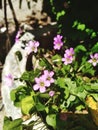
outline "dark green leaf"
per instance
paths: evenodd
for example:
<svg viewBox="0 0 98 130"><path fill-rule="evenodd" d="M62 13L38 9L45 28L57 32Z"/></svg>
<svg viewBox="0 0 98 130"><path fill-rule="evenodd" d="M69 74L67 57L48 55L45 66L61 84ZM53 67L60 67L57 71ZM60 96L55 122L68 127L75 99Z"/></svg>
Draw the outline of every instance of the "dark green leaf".
<svg viewBox="0 0 98 130"><path fill-rule="evenodd" d="M77 45L79 46L75 46L77 47L73 50L77 53L79 53L81 51L86 52L87 51L85 47L86 46L81 45Z"/></svg>
<svg viewBox="0 0 98 130"><path fill-rule="evenodd" d="M36 102L36 107L38 111L42 111L45 110L45 105L41 104L43 103L38 102L37 104Z"/></svg>
<svg viewBox="0 0 98 130"><path fill-rule="evenodd" d="M39 64L41 64L39 65L48 69L52 69L52 66L46 58L41 58Z"/></svg>
<svg viewBox="0 0 98 130"><path fill-rule="evenodd" d="M35 77L38 77L40 74L40 70L36 69L38 70L32 71L27 71L22 74L21 78L22 80L34 82Z"/></svg>
<svg viewBox="0 0 98 130"><path fill-rule="evenodd" d="M7 117L4 118L4 123L3 130L22 130L22 121L23 123L22 119L11 120Z"/></svg>
<svg viewBox="0 0 98 130"><path fill-rule="evenodd" d="M98 41L91 49L92 54L93 53L98 52Z"/></svg>

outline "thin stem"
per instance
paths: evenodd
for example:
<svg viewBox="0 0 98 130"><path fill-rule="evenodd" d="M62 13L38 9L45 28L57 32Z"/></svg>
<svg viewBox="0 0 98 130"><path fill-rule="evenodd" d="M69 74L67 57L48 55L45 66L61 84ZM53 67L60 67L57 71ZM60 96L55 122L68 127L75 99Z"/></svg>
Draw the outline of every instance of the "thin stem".
<svg viewBox="0 0 98 130"><path fill-rule="evenodd" d="M19 0L19 7L21 10L22 4L22 0Z"/></svg>
<svg viewBox="0 0 98 130"><path fill-rule="evenodd" d="M45 104L45 106L53 99L50 98Z"/></svg>
<svg viewBox="0 0 98 130"><path fill-rule="evenodd" d="M2 9L2 0L0 0L0 9Z"/></svg>
<svg viewBox="0 0 98 130"><path fill-rule="evenodd" d="M7 14L7 9L6 4L6 0L4 0L4 18L6 26L6 27L8 33L8 27Z"/></svg>
<svg viewBox="0 0 98 130"><path fill-rule="evenodd" d="M18 20L17 20L15 12L12 4L11 0L8 0L9 5L12 12L14 21L16 26L16 30L18 30L19 26Z"/></svg>
<svg viewBox="0 0 98 130"><path fill-rule="evenodd" d="M4 18L7 31L6 35L7 35L6 46L6 50L7 54L8 52L11 47L10 38L9 37L8 30L8 26L7 15L7 11L6 0L4 0Z"/></svg>

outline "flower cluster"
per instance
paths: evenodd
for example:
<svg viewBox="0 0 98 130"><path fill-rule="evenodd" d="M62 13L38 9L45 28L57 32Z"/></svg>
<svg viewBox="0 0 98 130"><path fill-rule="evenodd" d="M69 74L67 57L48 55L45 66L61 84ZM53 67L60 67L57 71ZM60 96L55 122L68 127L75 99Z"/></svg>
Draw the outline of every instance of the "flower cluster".
<svg viewBox="0 0 98 130"><path fill-rule="evenodd" d="M45 123L53 128L56 128L54 121L56 122L57 120L61 121L65 121L69 118L68 117L65 112L72 111L77 111L86 109L86 105L88 105L86 102L87 97L90 95L97 101L98 101L98 96L96 95L98 90L98 80L94 78L93 82L93 78L89 78L94 76L96 71L96 67L98 63L98 53L94 52L90 53L86 52L86 48L83 47L85 46L80 45L74 49L73 47L67 48L65 50L63 39L62 41L63 36L59 35L57 35L53 40L53 46L54 50L50 51L51 50L45 50L44 52L42 48L38 48L41 44L37 41L31 40L26 43L24 48L22 48L26 51L27 57L28 58L35 57L34 62L32 62L33 68L31 68L31 70L24 72L20 78L20 81L23 81L24 85L22 86L17 87L14 91L12 89L10 96L16 106L18 104L22 111L24 115L28 114L32 115L34 111L33 110L40 113L41 117L45 119ZM9 74L5 76L5 81L8 86L13 86L14 79L12 74ZM89 56L90 54L90 59L88 58ZM59 119L56 118L59 117ZM61 51L62 48L62 53ZM78 56L80 55L81 57ZM45 115L42 114L44 113Z"/></svg>
<svg viewBox="0 0 98 130"><path fill-rule="evenodd" d="M50 87L51 83L54 83L54 79L53 78L54 72L52 71L49 72L48 70L44 70L44 74L39 77L40 78L35 78L35 82L37 83L33 86L33 88L35 91L39 89L39 90L41 93L45 92L47 87ZM53 92L50 92L51 97L53 94Z"/></svg>
<svg viewBox="0 0 98 130"><path fill-rule="evenodd" d="M56 35L58 36L54 37L54 49L56 50L60 50L63 45L62 38L64 37L60 35Z"/></svg>
<svg viewBox="0 0 98 130"><path fill-rule="evenodd" d="M62 58L62 62L63 61L65 65L71 64L73 62L74 58L74 52L73 48L72 48L65 50L64 58Z"/></svg>

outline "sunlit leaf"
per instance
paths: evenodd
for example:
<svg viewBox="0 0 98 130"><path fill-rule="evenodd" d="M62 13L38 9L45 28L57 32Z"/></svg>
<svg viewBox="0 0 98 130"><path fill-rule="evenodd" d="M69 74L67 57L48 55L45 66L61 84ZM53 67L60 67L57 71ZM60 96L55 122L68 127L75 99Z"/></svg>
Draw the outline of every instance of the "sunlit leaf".
<svg viewBox="0 0 98 130"><path fill-rule="evenodd" d="M35 106L34 101L32 96L26 96L23 100L22 98L21 105L22 113L25 114L29 114L30 110L34 108Z"/></svg>
<svg viewBox="0 0 98 130"><path fill-rule="evenodd" d="M81 24L79 23L77 27L77 29L83 31L85 28L85 24Z"/></svg>
<svg viewBox="0 0 98 130"><path fill-rule="evenodd" d="M56 129L56 114L49 114L51 115L47 115L46 120L47 124L51 126L55 129Z"/></svg>

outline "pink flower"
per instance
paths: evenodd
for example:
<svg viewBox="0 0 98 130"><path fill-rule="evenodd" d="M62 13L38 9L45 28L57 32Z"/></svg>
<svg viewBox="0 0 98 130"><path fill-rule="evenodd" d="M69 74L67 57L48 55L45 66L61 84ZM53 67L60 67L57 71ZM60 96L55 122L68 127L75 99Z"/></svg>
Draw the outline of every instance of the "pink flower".
<svg viewBox="0 0 98 130"><path fill-rule="evenodd" d="M72 48L68 49L66 49L65 52L68 56L73 56L74 54L74 49Z"/></svg>
<svg viewBox="0 0 98 130"><path fill-rule="evenodd" d="M73 58L74 57L70 56L65 55L63 59L62 57L62 61L63 61L65 65L71 64L73 62Z"/></svg>
<svg viewBox="0 0 98 130"><path fill-rule="evenodd" d="M49 72L48 70L44 70L44 74L43 75L42 74L43 78L47 78L45 79L51 83L49 84L54 83L54 79L52 78L54 74L54 72L52 71Z"/></svg>
<svg viewBox="0 0 98 130"><path fill-rule="evenodd" d="M26 45L25 50L27 50L28 56L31 52L35 52L36 54L37 50L38 45L39 47L39 42L35 41L28 41L30 42Z"/></svg>
<svg viewBox="0 0 98 130"><path fill-rule="evenodd" d="M54 46L55 51L56 50L61 50L59 49L63 46L62 37L63 36L57 35L58 36L54 37L54 44L53 42Z"/></svg>
<svg viewBox="0 0 98 130"><path fill-rule="evenodd" d="M49 93L50 96L53 97L55 93L56 92L51 90Z"/></svg>
<svg viewBox="0 0 98 130"><path fill-rule="evenodd" d="M98 53L94 53L96 54L91 54L90 57L91 59L87 61L90 63L92 63L93 66L96 66L98 62Z"/></svg>
<svg viewBox="0 0 98 130"><path fill-rule="evenodd" d="M48 81L42 76L38 78L35 78L35 82L37 83L33 86L33 88L35 91L38 90L42 93L44 93L46 91L46 87L49 87L50 85L49 81Z"/></svg>
<svg viewBox="0 0 98 130"><path fill-rule="evenodd" d="M64 58L62 58L62 62L63 61L65 65L71 64L73 62L74 58L74 52L73 48L72 48L65 50Z"/></svg>
<svg viewBox="0 0 98 130"><path fill-rule="evenodd" d="M12 86L13 84L14 79L12 75L10 74L9 74L5 76L5 81L7 86Z"/></svg>
<svg viewBox="0 0 98 130"><path fill-rule="evenodd" d="M23 31L19 30L16 35L15 40L16 44L18 42L22 32Z"/></svg>

